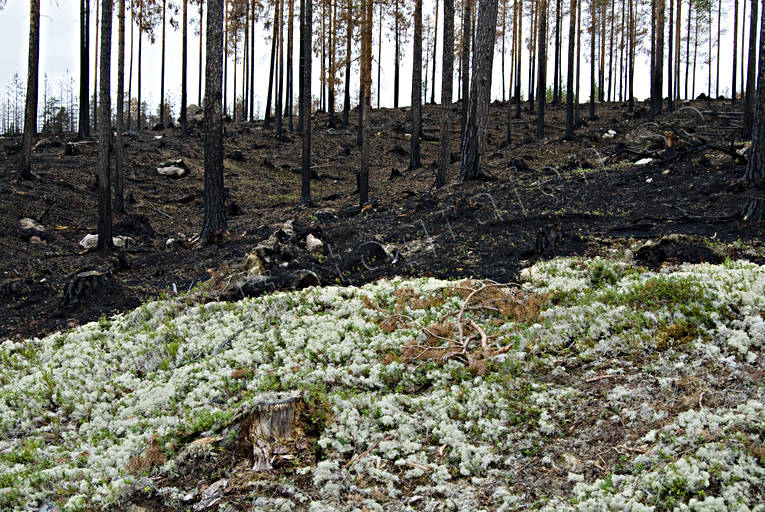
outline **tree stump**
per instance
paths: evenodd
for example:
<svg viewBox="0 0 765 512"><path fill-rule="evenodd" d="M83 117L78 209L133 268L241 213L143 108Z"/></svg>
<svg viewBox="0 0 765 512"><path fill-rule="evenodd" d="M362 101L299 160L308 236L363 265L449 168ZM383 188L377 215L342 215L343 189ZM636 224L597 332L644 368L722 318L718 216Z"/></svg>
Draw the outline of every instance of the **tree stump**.
<svg viewBox="0 0 765 512"><path fill-rule="evenodd" d="M249 439L252 444L254 463L252 470L260 472L272 470L275 461L280 458L289 459L293 457L290 453L288 446L295 443L293 438L302 437L295 423L303 403L298 397L294 397L261 402L255 406L250 418Z"/></svg>
<svg viewBox="0 0 765 512"><path fill-rule="evenodd" d="M83 298L104 285L108 278L108 274L92 270L94 271L87 271L76 274L72 280L67 282L64 288L62 306L77 304Z"/></svg>

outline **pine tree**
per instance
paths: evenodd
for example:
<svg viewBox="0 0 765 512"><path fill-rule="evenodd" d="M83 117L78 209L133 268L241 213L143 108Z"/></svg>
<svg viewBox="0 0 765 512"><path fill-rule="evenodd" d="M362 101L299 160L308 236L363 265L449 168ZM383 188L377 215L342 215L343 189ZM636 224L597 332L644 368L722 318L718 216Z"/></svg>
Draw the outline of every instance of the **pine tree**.
<svg viewBox="0 0 765 512"><path fill-rule="evenodd" d="M217 234L226 229L225 198L223 170L223 126L222 99L222 73L224 40L223 35L223 0L208 0L206 48L205 89L204 112L205 122L204 149L205 153L204 192L204 215L202 228L199 237L201 243L207 243Z"/></svg>
<svg viewBox="0 0 765 512"><path fill-rule="evenodd" d="M445 186L448 182L448 168L451 162L451 115L453 87L454 43L454 0L444 0L444 18L443 41L442 68L441 109L439 152L439 164L435 187L439 188Z"/></svg>
<svg viewBox="0 0 765 512"><path fill-rule="evenodd" d="M102 0L100 25L101 29L100 50L100 66L99 70L100 80L100 107L98 155L99 166L98 181L98 250L101 256L107 256L113 248L112 235L111 184L111 140L112 136L111 115L111 98L110 87L112 16L112 0Z"/></svg>
<svg viewBox="0 0 765 512"><path fill-rule="evenodd" d="M30 19L28 61L28 71L24 127L23 142L23 157L22 178L28 179L32 178L31 163L32 141L33 137L36 133L38 93L39 63L39 38L40 16L40 0L30 0Z"/></svg>

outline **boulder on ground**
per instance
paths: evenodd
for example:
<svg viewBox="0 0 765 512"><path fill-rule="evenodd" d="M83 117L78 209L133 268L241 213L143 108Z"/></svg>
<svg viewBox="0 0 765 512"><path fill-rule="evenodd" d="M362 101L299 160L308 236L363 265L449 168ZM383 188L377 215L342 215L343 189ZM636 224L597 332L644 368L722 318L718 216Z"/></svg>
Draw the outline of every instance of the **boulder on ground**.
<svg viewBox="0 0 765 512"><path fill-rule="evenodd" d="M78 243L81 247L87 250L91 250L96 248L98 244L98 234L88 234ZM113 236L112 241L114 246L119 248L126 247L135 242L135 240L129 237L125 236L117 235L119 236Z"/></svg>
<svg viewBox="0 0 765 512"><path fill-rule="evenodd" d="M309 252L310 253L315 256L324 252L324 243L319 239L312 234L308 234L306 238L306 247Z"/></svg>
<svg viewBox="0 0 765 512"><path fill-rule="evenodd" d="M156 172L160 175L176 179L180 178L187 174L187 170L180 167L174 166L169 166L165 167L157 167Z"/></svg>
<svg viewBox="0 0 765 512"><path fill-rule="evenodd" d="M204 111L200 106L193 104L187 106L187 110L186 112L187 116L187 120L190 124L193 123L202 123L204 119Z"/></svg>

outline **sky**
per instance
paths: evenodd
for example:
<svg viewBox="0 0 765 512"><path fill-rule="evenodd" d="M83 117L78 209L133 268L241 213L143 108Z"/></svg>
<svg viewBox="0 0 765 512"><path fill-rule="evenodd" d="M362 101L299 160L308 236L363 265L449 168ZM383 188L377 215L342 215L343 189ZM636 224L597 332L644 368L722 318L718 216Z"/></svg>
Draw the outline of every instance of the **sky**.
<svg viewBox="0 0 765 512"><path fill-rule="evenodd" d="M79 74L79 0L41 0L40 57L40 106L43 98L43 79L47 73L52 95L58 95L58 82L66 77L67 70L77 81ZM4 41L5 51L0 52L0 87L6 87L15 71L26 77L29 15L29 2L25 0L8 0L5 8L0 11L0 32ZM161 60L159 41L151 46L144 38L143 57L143 99L150 100L155 111L159 102ZM180 97L181 69L181 30L173 30L168 23L166 79L166 96L178 102ZM256 51L255 106L264 105L267 90L270 47L266 41L266 35L261 24L256 30ZM723 33L720 43L722 51L729 54L720 57L721 93L730 94L733 0L723 0ZM383 30L381 106L393 106L393 46L386 26ZM195 32L198 22L196 13L190 16L188 76L189 103L196 103L198 96L198 77L199 40ZM411 97L411 38L408 39L402 64L400 106L409 105ZM644 53L637 57L635 88L636 97L641 99L649 95L648 56ZM495 55L492 94L493 99L502 99L499 51ZM581 94L584 101L589 95L588 63L585 58L588 53L583 45ZM377 105L377 26L374 28L373 105ZM707 88L706 65L700 61L697 72L697 95ZM436 101L440 96L440 71L441 51L440 42L443 22L440 18L438 31L439 45L437 58ZM113 67L112 90L116 90L117 24L115 16L113 38ZM313 96L319 97L319 58L313 58ZM94 64L95 38L94 14L91 12L91 68ZM424 0L423 16L435 14L433 0ZM548 51L548 82L552 81L552 47ZM358 85L356 68L352 82L352 96L355 101ZM230 61L229 68L228 98L231 102L233 89ZM241 62L238 73L237 95L241 92ZM129 58L129 32L128 28L126 48L126 63ZM135 95L137 68L134 64L133 90ZM563 34L568 34L568 24L565 20L561 29ZM565 74L566 60L566 40L562 60ZM522 76L524 92L527 84L527 71ZM528 54L524 52L523 67L528 66ZM320 19L318 10L314 12L314 21ZM91 69L91 92L95 74ZM747 12L746 30L748 34L749 17ZM583 42L588 37L583 27ZM295 48L297 52L298 42L296 33ZM455 101L457 96L455 71ZM527 19L523 30L528 30ZM739 19L739 32L743 25ZM137 57L137 31L135 35Z"/></svg>

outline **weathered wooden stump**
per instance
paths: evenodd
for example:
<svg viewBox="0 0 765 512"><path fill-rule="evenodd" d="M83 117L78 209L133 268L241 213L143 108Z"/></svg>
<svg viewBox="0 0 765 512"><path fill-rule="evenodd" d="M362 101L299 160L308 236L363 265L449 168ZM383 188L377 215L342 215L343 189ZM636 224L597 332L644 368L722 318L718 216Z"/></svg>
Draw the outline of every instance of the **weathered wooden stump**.
<svg viewBox="0 0 765 512"><path fill-rule="evenodd" d="M251 414L248 438L252 445L254 460L253 471L267 471L271 470L276 459L281 458L287 459L292 458L288 445L294 445L294 438L302 435L296 425L302 403L301 398L292 396L288 398L266 401L257 404Z"/></svg>

